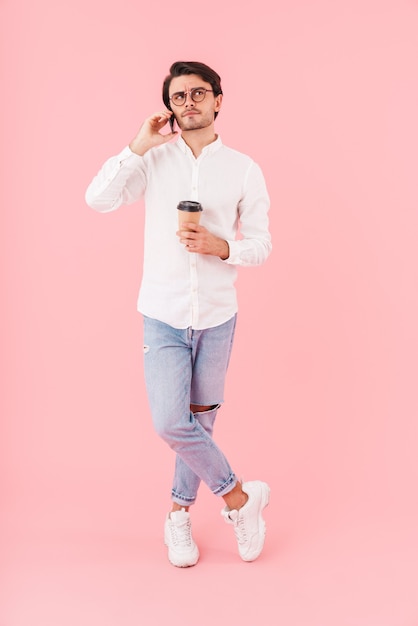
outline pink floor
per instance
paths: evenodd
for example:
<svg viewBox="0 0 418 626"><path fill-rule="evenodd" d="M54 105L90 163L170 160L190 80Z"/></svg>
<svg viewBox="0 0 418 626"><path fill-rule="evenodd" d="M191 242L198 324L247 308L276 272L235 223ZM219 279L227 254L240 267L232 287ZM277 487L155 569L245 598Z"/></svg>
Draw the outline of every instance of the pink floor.
<svg viewBox="0 0 418 626"><path fill-rule="evenodd" d="M201 559L196 567L183 570L172 567L168 562L162 540L163 510L154 519L140 511L123 526L111 529L84 510L84 520L75 514L66 521L50 518L46 512L36 520L3 518L3 542L1 554L0 625L5 626L125 626L195 623L202 625L255 624L294 626L416 626L418 622L417 582L418 578L418 560L417 517L370 511L352 518L341 512L324 520L321 513L311 511L310 519L291 519L273 490L273 499L266 513L268 533L264 554L255 563L242 563L237 555L231 529L222 522L217 501L205 493L200 500L204 503L194 511L194 533L201 550Z"/></svg>

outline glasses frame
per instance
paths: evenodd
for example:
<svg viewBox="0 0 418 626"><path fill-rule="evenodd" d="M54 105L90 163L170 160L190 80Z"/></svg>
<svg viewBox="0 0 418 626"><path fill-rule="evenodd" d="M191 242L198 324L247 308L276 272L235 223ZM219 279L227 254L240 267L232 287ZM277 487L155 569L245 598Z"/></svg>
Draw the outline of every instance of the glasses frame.
<svg viewBox="0 0 418 626"><path fill-rule="evenodd" d="M189 95L192 101L198 103L196 102L201 102L205 99L207 91L213 93L213 89L207 89L203 87L196 87L186 91L176 92L169 97L170 102L176 106L182 106L186 103L187 99L187 95ZM200 100L196 100L193 94L197 91L204 91L204 96ZM183 97L183 102L179 103L173 102L173 98L180 95L184 96Z"/></svg>

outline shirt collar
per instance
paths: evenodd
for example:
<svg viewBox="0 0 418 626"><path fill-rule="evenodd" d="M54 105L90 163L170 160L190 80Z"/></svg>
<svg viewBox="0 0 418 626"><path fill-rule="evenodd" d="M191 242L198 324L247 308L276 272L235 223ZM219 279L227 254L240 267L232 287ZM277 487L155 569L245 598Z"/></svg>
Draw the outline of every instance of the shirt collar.
<svg viewBox="0 0 418 626"><path fill-rule="evenodd" d="M211 143L204 147L200 156L207 155L211 154L215 152L223 145L220 136L218 135L215 141ZM181 149L184 154L189 154L193 155L191 150L184 140L181 135L180 135L177 141L177 146Z"/></svg>

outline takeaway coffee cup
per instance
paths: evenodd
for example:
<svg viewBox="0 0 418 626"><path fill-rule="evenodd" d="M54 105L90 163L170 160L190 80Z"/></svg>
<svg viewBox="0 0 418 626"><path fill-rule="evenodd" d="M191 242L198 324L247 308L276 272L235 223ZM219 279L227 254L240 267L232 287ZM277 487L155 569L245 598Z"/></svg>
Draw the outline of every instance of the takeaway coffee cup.
<svg viewBox="0 0 418 626"><path fill-rule="evenodd" d="M201 205L199 202L191 201L180 201L177 207L178 211L179 228L181 229L183 223L188 222L192 222L196 224L199 224L201 212L203 210Z"/></svg>

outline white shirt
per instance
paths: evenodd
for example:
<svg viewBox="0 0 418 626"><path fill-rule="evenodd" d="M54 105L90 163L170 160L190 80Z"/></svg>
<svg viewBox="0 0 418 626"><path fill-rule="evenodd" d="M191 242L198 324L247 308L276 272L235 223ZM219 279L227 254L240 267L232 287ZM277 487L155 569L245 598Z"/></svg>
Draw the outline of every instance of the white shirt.
<svg viewBox="0 0 418 626"><path fill-rule="evenodd" d="M271 239L268 228L269 199L263 175L259 166L247 156L223 145L220 138L205 147L197 159L181 137L176 141L150 149L143 157L133 153L127 146L119 155L109 158L86 190L86 201L89 206L101 212L107 212L145 198L145 223L143 276L138 299L138 310L145 315L159 320L177 328L203 329L216 326L230 319L237 312L237 301L234 283L236 279L238 265L251 266L263 263L271 252ZM203 207L200 223L212 233L226 240L229 246L229 258L224 261L218 257L187 252L176 234L178 227L177 204L182 200L199 201Z"/></svg>

